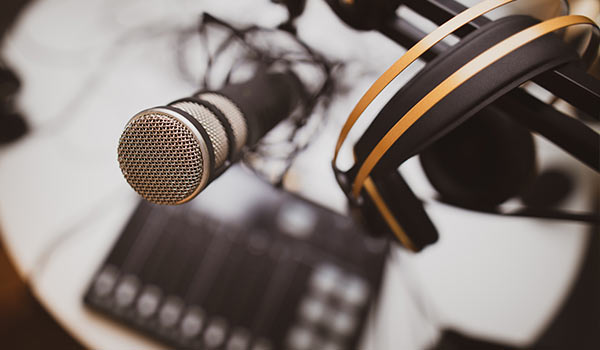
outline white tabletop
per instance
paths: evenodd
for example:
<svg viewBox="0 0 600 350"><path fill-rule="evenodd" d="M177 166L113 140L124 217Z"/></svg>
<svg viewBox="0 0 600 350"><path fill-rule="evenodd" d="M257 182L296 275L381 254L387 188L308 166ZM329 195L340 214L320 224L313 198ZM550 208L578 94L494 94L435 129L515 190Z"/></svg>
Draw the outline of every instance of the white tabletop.
<svg viewBox="0 0 600 350"><path fill-rule="evenodd" d="M22 276L30 281L35 294L47 309L73 335L89 348L118 349L147 349L163 347L84 308L82 298L91 277L115 241L138 199L122 178L116 159L117 140L127 119L140 110L188 95L195 87L182 81L175 69L173 44L181 30L196 25L198 10L208 10L215 15L242 23L275 24L285 17L285 11L266 0L249 2L167 1L104 1L48 0L35 2L6 44L3 52L25 82L18 101L34 131L18 143L0 149L0 222L3 242ZM372 319L364 341L364 349L419 348L434 340L441 325L521 346L533 341L557 310L568 291L579 265L588 234L586 225L560 221L502 217L472 212L429 201L426 208L440 231L440 241L417 255L395 248L387 266L381 302ZM320 0L310 0L298 30L306 41L331 57L352 61L345 81L351 89L348 95L338 98L329 112L330 121L316 142L297 160L292 173L294 189L306 197L343 213L344 199L331 175L330 164L335 135L353 104L372 80L404 51L376 33L356 33L343 26ZM566 205L574 209L585 209L597 175L539 138L540 164L565 167L577 180L577 189ZM430 198L432 191L415 159L401 168L419 197Z"/></svg>

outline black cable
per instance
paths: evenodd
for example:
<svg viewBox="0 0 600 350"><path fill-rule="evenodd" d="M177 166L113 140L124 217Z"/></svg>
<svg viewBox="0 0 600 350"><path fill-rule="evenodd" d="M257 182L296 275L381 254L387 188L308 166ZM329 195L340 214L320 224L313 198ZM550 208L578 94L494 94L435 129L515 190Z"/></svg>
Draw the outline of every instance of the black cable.
<svg viewBox="0 0 600 350"><path fill-rule="evenodd" d="M273 182L275 186L281 186L284 178L297 155L305 149L316 134L316 129L303 143L298 140L302 130L306 128L311 118L315 119L320 118L319 125L323 120L323 114L329 105L336 88L334 74L341 64L337 62L331 62L299 38L294 31L289 31L279 28L266 28L255 25L239 28L223 20L206 13L204 13L195 33L201 41L206 55L205 70L199 80L191 78L191 71L185 63L185 50L182 46L191 36L191 32L184 33L179 41L180 47L178 61L179 72L186 80L198 84L201 90L213 90L230 83L234 78L235 72L251 65L255 70L264 69L275 69L295 72L302 65L309 66L321 76L303 97L300 106L284 123L290 124L291 128L284 142L262 142L250 149L245 158L246 163L261 161L277 161L283 163L281 172ZM236 57L219 85L215 83L217 74L216 63L223 61L223 57L237 46L242 52L234 52ZM210 29L219 29L225 32L225 35L212 50L208 38ZM281 35L292 44L296 50L285 47L278 47L274 40L267 40L271 36ZM290 150L283 155L276 155L272 148ZM254 172L261 173L251 164L247 164ZM297 73L301 80L303 74ZM262 38L266 43L260 44Z"/></svg>

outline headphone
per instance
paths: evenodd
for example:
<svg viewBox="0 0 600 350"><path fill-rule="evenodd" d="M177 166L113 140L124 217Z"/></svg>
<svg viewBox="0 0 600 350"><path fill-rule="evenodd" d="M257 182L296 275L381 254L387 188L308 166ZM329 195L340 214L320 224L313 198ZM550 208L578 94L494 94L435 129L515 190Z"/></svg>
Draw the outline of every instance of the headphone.
<svg viewBox="0 0 600 350"><path fill-rule="evenodd" d="M576 62L589 66L596 56L600 39L600 31L594 21L582 16L563 16L541 22L529 16L519 15L508 16L489 23L474 31L430 62L387 103L354 146L355 164L347 171L340 170L336 164L338 153L351 128L369 104L400 72L444 38L476 18L514 0L486 0L452 18L412 47L371 86L350 114L339 136L332 164L339 184L346 194L354 212L364 219L371 232L391 233L408 249L418 251L437 240L438 233L419 200L396 169L405 161L420 152L424 172L443 201L466 208L497 213L497 206L509 198L529 192L524 203L533 205L517 215L598 222L598 215L563 213L540 207L538 193L550 185L559 188L554 197L541 202L556 202L572 186L562 173L551 172L536 176L535 149L530 129L538 132L593 169L598 172L600 156L597 133L580 121L566 116L545 103L527 96L528 104L515 108L514 100L525 99L526 93L516 88L536 76L567 63ZM564 28L584 24L594 28L585 52L580 57L576 50L551 33Z"/></svg>

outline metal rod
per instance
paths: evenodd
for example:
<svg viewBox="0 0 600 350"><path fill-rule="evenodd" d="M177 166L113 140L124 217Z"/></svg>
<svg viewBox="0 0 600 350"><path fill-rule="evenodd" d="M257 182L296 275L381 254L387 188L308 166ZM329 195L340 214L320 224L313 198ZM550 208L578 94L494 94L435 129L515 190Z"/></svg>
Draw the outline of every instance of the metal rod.
<svg viewBox="0 0 600 350"><path fill-rule="evenodd" d="M585 72L579 64L577 62L568 64L534 78L532 80L552 93L576 107L581 111L596 119L600 119L600 81ZM404 4L421 15L440 25L466 9L465 6L453 0L404 0ZM483 17L479 17L478 19L469 23L456 33L459 37L463 37L474 30L490 22L489 18ZM389 27L379 31L394 40L394 37L389 36ZM397 27L398 31L404 27Z"/></svg>

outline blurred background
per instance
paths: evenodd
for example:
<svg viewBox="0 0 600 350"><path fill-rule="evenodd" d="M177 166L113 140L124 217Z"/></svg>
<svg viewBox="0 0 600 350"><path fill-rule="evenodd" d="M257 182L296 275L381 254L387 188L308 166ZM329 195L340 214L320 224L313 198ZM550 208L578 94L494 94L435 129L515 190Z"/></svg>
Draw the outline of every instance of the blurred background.
<svg viewBox="0 0 600 350"><path fill-rule="evenodd" d="M125 227L139 204L139 198L123 178L116 157L118 141L126 122L139 111L190 95L205 85L207 51L223 38L222 31L201 30L202 14L207 12L234 27L294 28L299 38L329 65L332 84L326 99L302 123L298 138L287 143L290 125L283 125L267 136L265 151L293 149L278 162L255 151L246 161L262 178L303 198L299 204L320 207L316 212L335 221L350 217L347 202L330 169L337 134L355 103L378 76L407 50L376 31L358 31L343 23L323 0L307 0L301 15L292 22L286 21L294 10L277 1L140 0L60 0L6 1L0 4L2 118L0 125L0 340L2 348L141 349L175 347L149 331L134 327L107 311L84 304L84 299ZM357 272L370 285L369 307L359 312L359 324L351 335L356 349L569 348L596 348L600 347L599 257L598 226L577 222L510 217L474 212L432 201L426 207L440 231L440 241L420 253L412 253L392 241L389 250L372 259L341 258L342 241L325 251L332 260ZM571 210L598 212L599 175L537 135L538 167L565 169L575 186L560 205ZM238 204L258 194L260 186L249 181L248 185L222 195L215 189L193 208L219 207L219 215L230 215L238 205L250 213L257 204ZM560 0L522 0L490 14L491 19L520 12L545 20L565 10ZM403 165L402 173L420 199L436 197L415 156ZM587 15L599 22L600 5L597 0L571 0L569 12ZM371 113L412 77L424 64L418 61L391 84ZM426 32L436 26L403 7L397 12ZM349 136L353 144L369 124L369 116ZM235 175L227 175L218 188L235 188ZM303 82L310 85L325 78L308 71ZM372 237L358 240L367 254L367 245L387 240ZM556 107L574 116L576 112L567 103L559 102ZM215 63L213 88L219 87L220 67ZM341 157L342 165L352 163L349 149ZM312 349L327 349L322 345L312 345ZM540 98L552 100L544 91ZM462 0L467 6L478 2Z"/></svg>

